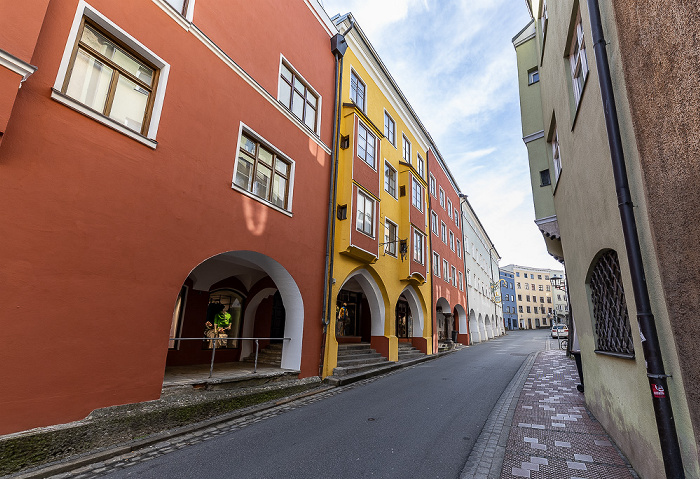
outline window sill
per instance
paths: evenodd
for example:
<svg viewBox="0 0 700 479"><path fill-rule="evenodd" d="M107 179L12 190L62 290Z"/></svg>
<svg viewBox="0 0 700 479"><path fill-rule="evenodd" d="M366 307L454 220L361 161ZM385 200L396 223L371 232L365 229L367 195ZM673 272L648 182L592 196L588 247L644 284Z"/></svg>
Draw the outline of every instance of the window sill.
<svg viewBox="0 0 700 479"><path fill-rule="evenodd" d="M51 98L56 101L108 127L145 145L153 149L157 147L157 141L146 137L130 129L110 118L90 108L68 96L52 88Z"/></svg>
<svg viewBox="0 0 700 479"><path fill-rule="evenodd" d="M292 212L279 207L263 199L240 187L234 183L232 183L231 188L236 191L270 208L288 216L293 217Z"/></svg>
<svg viewBox="0 0 700 479"><path fill-rule="evenodd" d="M636 355L632 354L618 353L600 350L595 350L593 351L597 354L614 357L624 359L629 359L634 360Z"/></svg>

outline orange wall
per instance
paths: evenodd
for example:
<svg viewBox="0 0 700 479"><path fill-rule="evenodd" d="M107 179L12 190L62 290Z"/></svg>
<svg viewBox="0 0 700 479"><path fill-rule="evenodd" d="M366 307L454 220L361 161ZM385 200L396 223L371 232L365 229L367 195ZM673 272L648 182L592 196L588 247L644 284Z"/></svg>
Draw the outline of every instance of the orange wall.
<svg viewBox="0 0 700 479"><path fill-rule="evenodd" d="M7 1L0 2L0 48L27 63L32 63L32 58L38 36L43 23L49 0L22 0L21 2Z"/></svg>
<svg viewBox="0 0 700 479"><path fill-rule="evenodd" d="M0 326L6 339L0 351L1 379L5 392L0 399L0 434L82 418L96 407L156 399L160 394L173 306L181 286L191 269L208 257L228 250L254 250L274 258L288 270L301 290L305 311L302 376L317 375L321 340L320 324L326 232L327 201L330 157L153 2L93 0L91 4L172 66L155 151L50 99L50 93L78 1L51 2L32 62L40 67L21 88L0 149L0 174L5 185L0 190L0 216L5 224L0 259L3 294L0 298ZM246 123L296 162L293 219L230 189L240 120ZM324 97L322 140L330 146L333 96L333 61L327 36L302 2L297 3L297 21L278 26L290 37L324 37L323 45L308 51L295 67L312 69L318 78L314 86ZM252 9L245 0L216 3L228 5L226 29L235 32L248 20L240 12ZM254 43L263 61L279 55L280 37ZM213 2L198 0L196 6L204 11ZM215 39L223 33L204 30ZM235 59L240 52L232 49L228 53ZM213 30L224 26L204 23ZM256 15L271 14L262 8Z"/></svg>

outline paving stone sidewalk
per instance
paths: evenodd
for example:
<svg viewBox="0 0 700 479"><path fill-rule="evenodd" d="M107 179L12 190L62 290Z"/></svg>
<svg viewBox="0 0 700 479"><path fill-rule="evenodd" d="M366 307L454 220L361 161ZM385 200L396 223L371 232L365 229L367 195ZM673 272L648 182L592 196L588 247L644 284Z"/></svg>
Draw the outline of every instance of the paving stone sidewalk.
<svg viewBox="0 0 700 479"><path fill-rule="evenodd" d="M622 479L638 478L626 459L613 443L598 422L586 409L584 395L575 389L579 380L574 360L566 357L563 351L552 350L539 353L524 383L515 408L505 450L500 479L524 478L541 479L585 479L589 478Z"/></svg>

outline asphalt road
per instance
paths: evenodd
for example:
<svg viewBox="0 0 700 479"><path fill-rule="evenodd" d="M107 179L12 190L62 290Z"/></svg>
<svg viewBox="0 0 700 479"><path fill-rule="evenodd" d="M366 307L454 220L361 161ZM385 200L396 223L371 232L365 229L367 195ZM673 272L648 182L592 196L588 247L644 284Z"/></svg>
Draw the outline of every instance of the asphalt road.
<svg viewBox="0 0 700 479"><path fill-rule="evenodd" d="M179 478L451 478L458 477L481 430L495 403L529 354L534 351L545 349L549 331L512 331L505 336L408 368L329 397L172 452L112 472L104 477Z"/></svg>

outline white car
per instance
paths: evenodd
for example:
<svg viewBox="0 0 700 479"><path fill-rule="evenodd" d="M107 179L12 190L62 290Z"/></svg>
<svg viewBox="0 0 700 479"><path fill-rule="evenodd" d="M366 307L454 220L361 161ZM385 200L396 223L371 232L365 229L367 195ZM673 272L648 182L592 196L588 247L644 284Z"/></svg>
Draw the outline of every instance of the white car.
<svg viewBox="0 0 700 479"><path fill-rule="evenodd" d="M551 331L551 337L554 338L568 338L568 327L565 325L561 324L557 324L552 326Z"/></svg>

